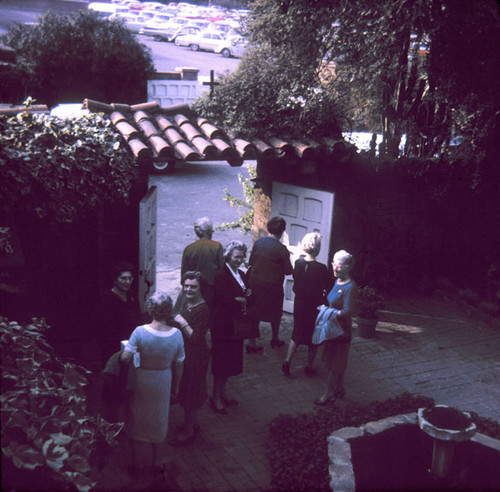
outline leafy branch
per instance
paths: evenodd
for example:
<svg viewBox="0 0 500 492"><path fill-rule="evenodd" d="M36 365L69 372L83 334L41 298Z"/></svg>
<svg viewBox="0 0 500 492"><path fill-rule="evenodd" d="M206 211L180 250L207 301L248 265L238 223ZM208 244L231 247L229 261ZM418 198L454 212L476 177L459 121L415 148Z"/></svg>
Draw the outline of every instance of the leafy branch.
<svg viewBox="0 0 500 492"><path fill-rule="evenodd" d="M232 207L236 207L239 214L239 219L231 222L225 222L215 227L218 230L240 229L244 234L248 234L252 232L254 221L254 207L255 193L253 179L257 177L256 169L252 166L248 166L248 177L243 176L240 172L238 175L238 179L243 189L244 200L231 194L227 188L224 189L224 195L223 200Z"/></svg>

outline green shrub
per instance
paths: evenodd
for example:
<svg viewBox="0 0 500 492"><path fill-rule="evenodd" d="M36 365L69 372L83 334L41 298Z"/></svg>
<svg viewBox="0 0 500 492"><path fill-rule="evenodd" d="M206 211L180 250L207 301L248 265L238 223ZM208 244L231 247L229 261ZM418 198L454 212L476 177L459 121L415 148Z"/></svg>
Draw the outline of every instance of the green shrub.
<svg viewBox="0 0 500 492"><path fill-rule="evenodd" d="M219 230L239 229L245 234L251 233L253 229L254 217L254 211L255 191L252 179L255 179L257 175L256 170L253 166L248 166L248 176L246 177L241 173L238 174L238 179L243 188L244 199L235 196L230 193L226 187L224 190L224 195L223 200L232 207L236 207L239 213L239 219L235 221L227 223L224 222L215 228Z"/></svg>
<svg viewBox="0 0 500 492"><path fill-rule="evenodd" d="M141 102L146 99L146 86L149 76L155 69L149 49L138 42L134 34L120 22L99 18L96 13L88 10L80 10L70 14L57 14L49 11L39 18L36 25L13 24L2 38L5 44L16 50L18 61L16 67L24 76L26 94L31 94L43 103L52 106L58 103L81 101L86 98L109 102L132 103Z"/></svg>
<svg viewBox="0 0 500 492"><path fill-rule="evenodd" d="M55 355L52 347L46 342L44 333L48 327L43 319L33 319L32 323L24 326L0 316L1 385L2 389L1 399L2 411L1 427L2 469L2 484L4 489L30 490L35 489L75 489L88 492L96 483L96 474L98 461L109 445L113 443L124 424L110 424L99 417L95 418L87 414L84 388L87 384L86 375L91 372L73 363L64 363Z"/></svg>
<svg viewBox="0 0 500 492"><path fill-rule="evenodd" d="M0 209L26 210L40 218L59 223L72 222L77 215L96 207L102 203L121 202L127 203L132 185L139 175L138 167L130 151L121 143L120 138L109 121L97 113L80 118L62 119L25 112L13 117L0 116Z"/></svg>

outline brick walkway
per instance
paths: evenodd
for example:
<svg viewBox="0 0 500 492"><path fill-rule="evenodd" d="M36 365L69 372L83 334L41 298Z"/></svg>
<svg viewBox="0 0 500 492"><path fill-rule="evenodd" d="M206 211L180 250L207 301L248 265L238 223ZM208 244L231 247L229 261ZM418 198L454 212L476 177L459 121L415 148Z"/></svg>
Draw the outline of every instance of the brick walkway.
<svg viewBox="0 0 500 492"><path fill-rule="evenodd" d="M390 303L390 311L384 312L375 339L365 339L354 336L346 379L347 399L365 402L384 399L406 392L424 395L433 398L435 402L449 405L500 421L500 327L494 324L477 321L452 305L432 299L404 299ZM317 377L307 378L303 372L306 360L306 347L300 347L293 362L291 379L281 374L281 365L287 346L276 350L269 348L270 324L261 323L261 334L265 352L255 355L244 354L244 374L230 380L228 388L240 402L239 407L230 407L228 415L217 415L207 406L200 411L200 431L194 444L182 447L163 446L167 474L133 482L125 471L126 450L123 446L110 460L103 472L98 488L102 490L160 490L257 491L270 489L270 475L265 450L269 422L281 413L314 412L313 400L321 395L325 381L325 372L320 363ZM287 342L290 338L293 322L291 315L283 315L281 335ZM181 408L177 405L172 407L170 421L171 429L182 420ZM167 290L172 284L168 282L159 287ZM211 390L211 375L208 379Z"/></svg>

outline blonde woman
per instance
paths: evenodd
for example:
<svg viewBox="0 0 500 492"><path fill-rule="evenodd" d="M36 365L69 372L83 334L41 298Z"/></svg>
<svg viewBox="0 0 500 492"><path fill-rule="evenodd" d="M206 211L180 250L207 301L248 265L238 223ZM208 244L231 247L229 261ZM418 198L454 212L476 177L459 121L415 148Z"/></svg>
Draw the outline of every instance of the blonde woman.
<svg viewBox="0 0 500 492"><path fill-rule="evenodd" d="M298 345L308 345L308 360L305 369L305 373L309 378L315 375L314 363L317 351L317 345L312 345L312 336L318 311L316 307L325 303L327 289L331 286L331 282L326 265L315 260L320 251L322 236L316 231L305 235L300 244L305 255L300 257L295 263L293 275L294 279L294 285L293 289L295 294L294 307L294 326L291 339L289 344L286 358L282 365L282 371L286 376L290 376L290 366Z"/></svg>

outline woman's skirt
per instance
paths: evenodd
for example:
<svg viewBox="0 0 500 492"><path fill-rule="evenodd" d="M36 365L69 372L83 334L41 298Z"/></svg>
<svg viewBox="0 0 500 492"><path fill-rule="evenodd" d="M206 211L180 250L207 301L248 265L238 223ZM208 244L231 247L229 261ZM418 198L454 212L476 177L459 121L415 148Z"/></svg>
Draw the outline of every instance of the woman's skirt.
<svg viewBox="0 0 500 492"><path fill-rule="evenodd" d="M238 375L243 372L243 340L226 340L212 339L212 373L214 376L227 377Z"/></svg>
<svg viewBox="0 0 500 492"><path fill-rule="evenodd" d="M252 280L251 287L254 298L254 303L252 307L252 312L257 320L269 322L281 319L284 298L283 285L281 284L274 284Z"/></svg>
<svg viewBox="0 0 500 492"><path fill-rule="evenodd" d="M327 341L323 342L322 347L323 352L322 355L322 359L328 371L338 374L342 374L346 371L350 346L350 339L345 341Z"/></svg>
<svg viewBox="0 0 500 492"><path fill-rule="evenodd" d="M184 363L183 374L179 391L179 402L183 408L191 408L196 409L201 407L207 399L207 375L210 353L209 348L205 345L201 345L193 344L188 342L185 346L186 357Z"/></svg>
<svg viewBox="0 0 500 492"><path fill-rule="evenodd" d="M169 413L172 372L171 368L163 370L148 370L139 368L134 371L135 373L134 389L132 395L130 410L130 420L129 433L131 438L135 440L156 443L160 443L164 441L167 434Z"/></svg>
<svg viewBox="0 0 500 492"><path fill-rule="evenodd" d="M296 296L294 303L294 326L291 339L298 345L311 345L312 341L312 336L315 325L315 321L319 311L317 310L318 303L319 305L317 298L301 297Z"/></svg>

